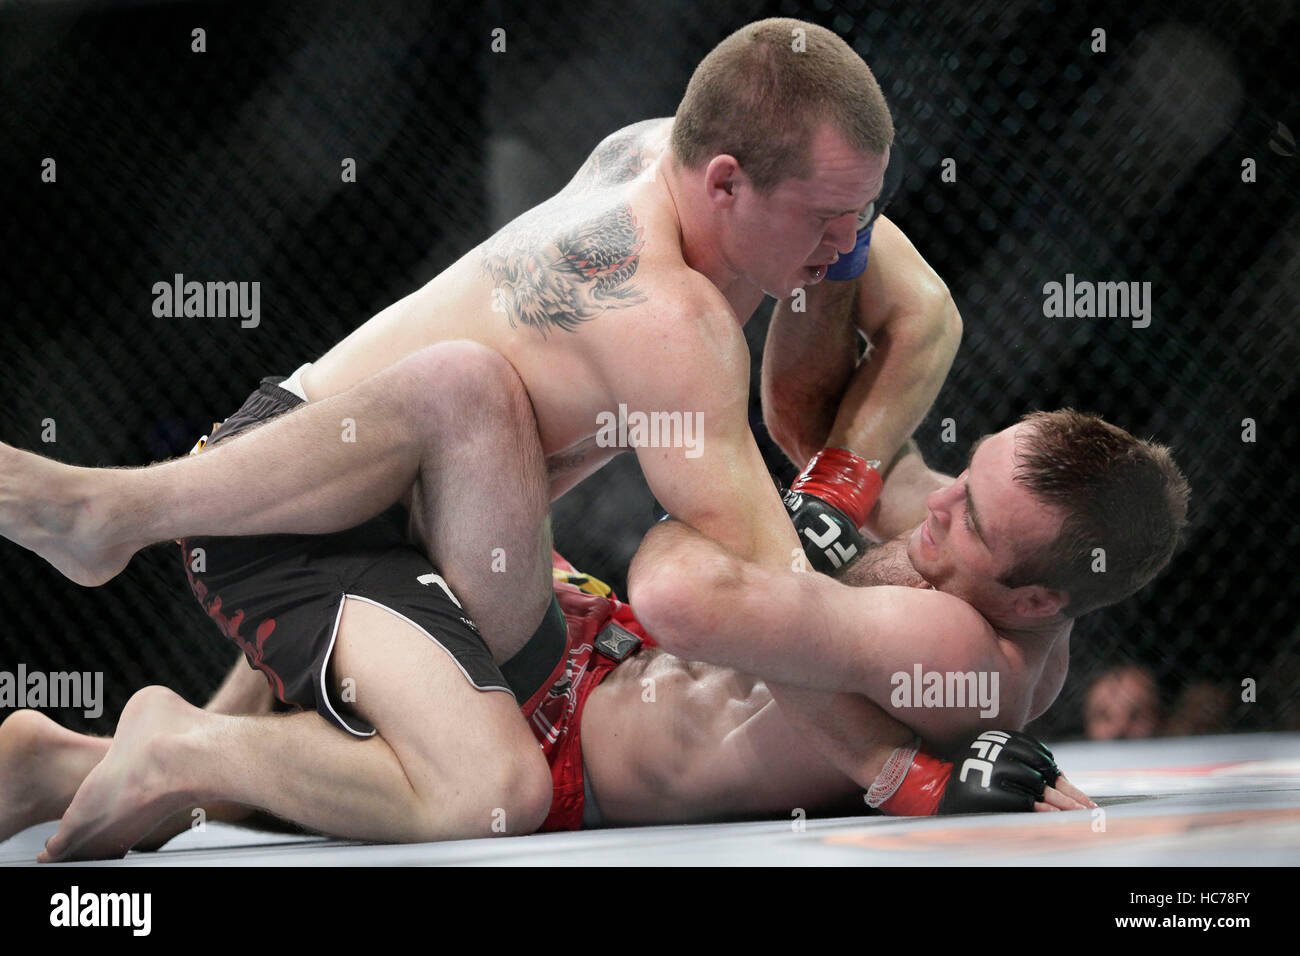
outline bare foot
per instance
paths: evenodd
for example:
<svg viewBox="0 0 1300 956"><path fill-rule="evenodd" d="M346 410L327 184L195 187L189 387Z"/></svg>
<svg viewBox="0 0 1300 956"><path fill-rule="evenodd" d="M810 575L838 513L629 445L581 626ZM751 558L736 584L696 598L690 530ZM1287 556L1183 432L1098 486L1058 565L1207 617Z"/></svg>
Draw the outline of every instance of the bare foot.
<svg viewBox="0 0 1300 956"><path fill-rule="evenodd" d="M114 473L112 469L89 469L70 466L0 443L0 535L40 555L73 582L90 587L101 585L120 573L140 546L113 541L108 531L107 493Z"/></svg>
<svg viewBox="0 0 1300 956"><path fill-rule="evenodd" d="M181 774L180 745L186 734L208 716L166 688L154 686L139 690L124 706L112 744L101 762L89 773L62 818L58 832L48 841L39 863L73 859L101 859L122 856L152 832L161 822L196 803L195 796L174 782Z"/></svg>
<svg viewBox="0 0 1300 956"><path fill-rule="evenodd" d="M30 826L60 818L84 779L109 749L109 740L75 733L62 727L41 713L31 710L18 710L0 723L0 843Z"/></svg>
<svg viewBox="0 0 1300 956"><path fill-rule="evenodd" d="M191 829L194 821L192 810L183 810L165 819L137 842L132 848L139 852L151 852L157 850L177 836Z"/></svg>

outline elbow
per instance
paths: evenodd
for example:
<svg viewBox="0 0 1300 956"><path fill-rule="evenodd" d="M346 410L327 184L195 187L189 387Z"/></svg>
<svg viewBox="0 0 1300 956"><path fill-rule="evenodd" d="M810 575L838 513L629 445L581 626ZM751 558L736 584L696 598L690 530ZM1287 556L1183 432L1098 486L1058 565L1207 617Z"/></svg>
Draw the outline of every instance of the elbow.
<svg viewBox="0 0 1300 956"><path fill-rule="evenodd" d="M918 370L928 378L937 391L946 378L959 349L963 333L962 318L953 300L945 293L943 297L937 297L893 326L891 331L901 352L908 356L905 362L915 362Z"/></svg>
<svg viewBox="0 0 1300 956"><path fill-rule="evenodd" d="M959 311L951 295L946 294L933 313L935 317L932 324L934 342L951 356L955 357L963 335L963 322Z"/></svg>
<svg viewBox="0 0 1300 956"><path fill-rule="evenodd" d="M683 561L659 561L652 567L642 567L639 573L629 581L629 597L634 613L654 640L668 652L688 660L710 660L710 639L722 635L725 609L734 607L744 586L740 560L729 554L690 555Z"/></svg>
<svg viewBox="0 0 1300 956"><path fill-rule="evenodd" d="M905 319L891 326L892 333L907 349L944 357L950 361L955 356L960 344L964 330L961 315L951 295L944 289L929 296L907 313Z"/></svg>

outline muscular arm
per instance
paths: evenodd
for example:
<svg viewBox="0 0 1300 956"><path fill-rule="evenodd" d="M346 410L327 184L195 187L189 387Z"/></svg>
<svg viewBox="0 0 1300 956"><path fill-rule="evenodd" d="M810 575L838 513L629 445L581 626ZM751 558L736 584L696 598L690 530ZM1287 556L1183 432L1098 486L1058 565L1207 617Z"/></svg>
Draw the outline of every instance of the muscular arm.
<svg viewBox="0 0 1300 956"><path fill-rule="evenodd" d="M782 683L814 690L862 694L929 740L945 740L995 719L998 726L1019 727L1025 715L1023 662L1011 656L984 619L966 603L945 593L902 587L850 588L822 575L759 567L737 560L683 525L664 521L649 532L629 572L632 602L639 616L660 643L679 656L725 666ZM996 713L981 714L979 707L916 707L910 698L896 703L894 674L904 673L911 679L918 664L924 672L998 673ZM691 567L690 575L673 574L674 565Z"/></svg>
<svg viewBox="0 0 1300 956"><path fill-rule="evenodd" d="M914 528L925 520L927 513L926 498L933 492L951 485L955 479L951 476L934 471L927 466L914 441L909 438L886 474L880 498L868 518L868 531L879 540L888 540Z"/></svg>
<svg viewBox="0 0 1300 956"><path fill-rule="evenodd" d="M836 445L896 467L907 440L927 412L951 367L961 336L961 320L947 288L897 227L882 216L873 231L870 263L864 275L850 282L824 282L807 291L807 312L791 312L791 299L777 304L764 352L762 393L765 421L774 439L800 468L819 448ZM857 364L856 339L859 329L872 344L866 359ZM889 536L878 515L871 515L866 529L879 539Z"/></svg>
<svg viewBox="0 0 1300 956"><path fill-rule="evenodd" d="M713 314L679 316L671 335L660 330L624 343L621 362L611 365L617 380L610 382L610 392L632 413L680 415L681 422L695 430L693 443L687 447L638 446L635 453L655 499L677 520L722 547L718 550L767 567L787 568L801 548L749 428L747 407L749 358L740 329L719 296L717 303L704 302L701 307L714 309ZM688 561L710 562L712 553L702 550L686 557ZM662 552L643 561L652 565L658 557L675 562L676 557Z"/></svg>
<svg viewBox="0 0 1300 956"><path fill-rule="evenodd" d="M785 717L805 741L810 744L839 770L865 790L869 788L884 767L895 748L909 744L914 736L913 731L873 702L860 695L847 693L826 693L767 681L768 687Z"/></svg>

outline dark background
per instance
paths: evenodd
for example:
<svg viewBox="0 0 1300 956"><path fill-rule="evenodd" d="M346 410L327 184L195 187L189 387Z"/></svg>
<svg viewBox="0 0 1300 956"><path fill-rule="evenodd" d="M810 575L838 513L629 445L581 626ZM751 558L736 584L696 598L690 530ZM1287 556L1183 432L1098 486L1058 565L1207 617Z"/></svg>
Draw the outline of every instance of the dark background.
<svg viewBox="0 0 1300 956"><path fill-rule="evenodd" d="M138 465L183 453L267 374L289 374L564 182L603 135L633 120L672 114L695 62L746 20L793 15L834 28L864 56L882 82L909 165L890 214L952 289L967 330L955 369L916 438L933 467L958 472L971 441L1032 409L1074 405L1173 447L1195 490L1187 543L1164 576L1134 599L1079 622L1066 692L1034 730L1053 739L1079 734L1082 690L1100 669L1131 660L1154 672L1168 701L1195 680L1214 680L1238 697L1243 678L1258 681L1258 702L1235 704L1225 722L1234 731L1298 727L1296 372L1300 357L1300 162L1288 130L1300 131L1295 79L1300 28L1289 2L1174 4L1011 2L632 2L571 4L80 3L0 5L0 297L5 313L0 379L0 439L78 465ZM153 547L107 587L84 591L9 542L0 542L0 669L104 670L107 702L100 720L57 712L71 727L109 733L124 700L141 685L164 682L201 703L237 657L187 593L175 546ZM576 564L618 584L652 510L634 460L625 455L556 505L556 543ZM1042 285L1066 275L1101 281L1151 281L1155 300L1151 327L1133 330L1126 319L1045 319ZM191 279L261 282L261 327L243 330L238 319L155 319L151 286L179 272ZM771 303L746 328L757 361ZM752 417L774 469L783 464L763 432L756 400ZM341 158L356 158L358 182L340 183ZM56 158L58 183L40 182L42 158ZM957 160L958 182L939 181L942 158ZM190 52L192 28L207 30L207 53ZM490 52L492 28L506 29L507 52ZM940 441L941 420L956 420L957 443ZM1242 183L1242 159L1256 160L1258 182ZM1106 30L1107 52L1088 49L1094 28ZM45 418L55 419L58 442L41 443ZM1242 442L1244 418L1256 421L1257 442Z"/></svg>

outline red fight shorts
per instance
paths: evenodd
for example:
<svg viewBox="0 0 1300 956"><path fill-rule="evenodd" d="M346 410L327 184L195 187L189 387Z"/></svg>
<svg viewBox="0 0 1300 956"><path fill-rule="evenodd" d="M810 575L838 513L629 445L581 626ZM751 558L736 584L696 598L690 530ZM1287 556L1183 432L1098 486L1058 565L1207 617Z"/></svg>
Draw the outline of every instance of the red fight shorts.
<svg viewBox="0 0 1300 956"><path fill-rule="evenodd" d="M584 806L584 773L581 746L581 722L586 700L601 681L623 661L644 647L656 646L627 605L620 601L606 584L579 572L558 553L553 553L553 587L568 628L566 653L540 689L521 708L546 757L552 773L553 797L550 812L541 828L542 832L581 829Z"/></svg>

